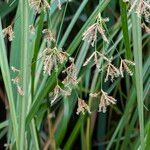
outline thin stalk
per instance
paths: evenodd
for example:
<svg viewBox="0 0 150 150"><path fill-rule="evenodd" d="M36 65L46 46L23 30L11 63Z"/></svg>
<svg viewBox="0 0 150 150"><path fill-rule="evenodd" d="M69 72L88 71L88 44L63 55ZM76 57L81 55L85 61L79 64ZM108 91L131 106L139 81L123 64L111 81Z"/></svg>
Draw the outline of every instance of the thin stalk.
<svg viewBox="0 0 150 150"><path fill-rule="evenodd" d="M89 0L84 0L80 6L72 20L65 33L63 37L62 38L61 43L60 41L59 47L62 47L66 41L73 27L81 13L88 1Z"/></svg>

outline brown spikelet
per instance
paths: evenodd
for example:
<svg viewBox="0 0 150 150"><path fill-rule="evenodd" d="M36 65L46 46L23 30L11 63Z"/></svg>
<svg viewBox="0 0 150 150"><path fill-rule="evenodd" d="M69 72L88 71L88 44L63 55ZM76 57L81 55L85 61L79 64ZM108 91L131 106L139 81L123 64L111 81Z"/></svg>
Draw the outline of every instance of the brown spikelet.
<svg viewBox="0 0 150 150"><path fill-rule="evenodd" d="M18 85L17 86L17 91L22 97L24 94L24 92L22 88Z"/></svg>
<svg viewBox="0 0 150 150"><path fill-rule="evenodd" d="M47 74L51 75L51 72L53 69L57 69L59 64L62 63L67 59L68 56L69 55L61 50L62 49L58 50L55 46L53 49L49 48L47 48L42 52L43 62L43 73L49 73Z"/></svg>
<svg viewBox="0 0 150 150"><path fill-rule="evenodd" d="M29 4L29 6L33 9L38 13L40 13L42 10L45 11L50 8L50 6L48 2L46 1L48 0L28 0Z"/></svg>
<svg viewBox="0 0 150 150"><path fill-rule="evenodd" d="M110 60L107 65L107 71L106 75L105 82L108 81L108 80L110 76L110 78L113 83L114 78L119 77L120 74L119 69L114 66L111 62Z"/></svg>
<svg viewBox="0 0 150 150"><path fill-rule="evenodd" d="M129 67L130 65L134 66L136 64L134 63L133 62L126 59L121 59L120 67L119 68L121 76L124 77L123 72L126 71L131 77L133 74L133 73Z"/></svg>
<svg viewBox="0 0 150 150"><path fill-rule="evenodd" d="M76 114L79 115L81 113L85 114L85 110L86 111L89 113L91 113L90 110L89 106L85 103L85 101L80 98L78 98L78 106Z"/></svg>
<svg viewBox="0 0 150 150"><path fill-rule="evenodd" d="M4 36L4 37L8 36L8 40L11 41L12 41L14 37L14 33L12 27L12 25L9 25L8 27L2 30L2 32Z"/></svg>
<svg viewBox="0 0 150 150"><path fill-rule="evenodd" d="M101 96L99 106L99 112L101 112L105 113L106 111L107 106L111 104L116 104L116 102L117 100L110 96L108 96L108 94L102 90L101 91L102 95Z"/></svg>

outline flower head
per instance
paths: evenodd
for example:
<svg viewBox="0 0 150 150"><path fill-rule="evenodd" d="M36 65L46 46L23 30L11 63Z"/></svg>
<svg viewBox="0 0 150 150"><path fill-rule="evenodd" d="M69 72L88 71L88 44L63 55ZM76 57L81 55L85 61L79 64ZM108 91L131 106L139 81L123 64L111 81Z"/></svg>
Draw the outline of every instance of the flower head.
<svg viewBox="0 0 150 150"><path fill-rule="evenodd" d="M115 67L111 62L110 60L107 65L107 75L106 73L105 83L107 80L108 82L109 76L112 82L113 82L114 78L118 77L120 74L119 70L117 70L119 69Z"/></svg>
<svg viewBox="0 0 150 150"><path fill-rule="evenodd" d="M54 41L55 41L54 35L52 33L49 29L44 29L42 32L45 40L49 42Z"/></svg>
<svg viewBox="0 0 150 150"><path fill-rule="evenodd" d="M146 27L146 24L142 23L142 27L146 32L150 34L150 29L147 25Z"/></svg>
<svg viewBox="0 0 150 150"><path fill-rule="evenodd" d="M59 68L58 67L58 64L62 63L67 59L68 55L68 54L62 51L61 48L59 51L56 47L52 49L50 48L46 48L43 52L42 54L43 58L43 71L44 73L48 73L50 76L51 74L52 69L56 68L55 69Z"/></svg>
<svg viewBox="0 0 150 150"><path fill-rule="evenodd" d="M132 12L130 11L135 10L139 17L142 17L143 16L145 20L145 21L149 23L150 21L150 1L148 0L139 0L141 1L136 0L132 1L134 0L130 0L129 2L131 5L130 10L128 11Z"/></svg>
<svg viewBox="0 0 150 150"><path fill-rule="evenodd" d="M48 0L28 0L29 4L30 7L34 9L37 13L40 13L43 9L45 11L50 8L50 6L48 2L46 1Z"/></svg>
<svg viewBox="0 0 150 150"><path fill-rule="evenodd" d="M91 113L90 110L89 106L85 103L85 101L79 98L78 99L78 105L77 112L76 112L78 116L80 113L86 114L85 113L85 111L88 111L86 112Z"/></svg>
<svg viewBox="0 0 150 150"><path fill-rule="evenodd" d="M102 95L101 96L99 106L99 112L101 112L105 113L106 111L107 106L111 104L116 104L116 102L117 100L110 96L108 96L108 94L102 90L101 91Z"/></svg>
<svg viewBox="0 0 150 150"><path fill-rule="evenodd" d="M23 96L24 94L24 92L22 88L18 85L17 86L17 92L21 95Z"/></svg>
<svg viewBox="0 0 150 150"><path fill-rule="evenodd" d="M102 26L97 23L95 23L89 27L83 34L83 40L88 42L91 43L92 46L94 46L95 41L96 43L97 37L97 33L99 32L101 35L104 41L108 43L108 40L105 34L105 31L102 27Z"/></svg>
<svg viewBox="0 0 150 150"><path fill-rule="evenodd" d="M135 63L126 59L121 59L120 68L119 68L121 76L124 77L123 72L126 71L131 77L133 74L133 73L129 67L130 66L132 65L133 67L135 64Z"/></svg>
<svg viewBox="0 0 150 150"><path fill-rule="evenodd" d="M83 65L84 66L88 65L88 64L94 56L94 63L99 70L100 68L99 59L102 58L107 61L109 61L107 57L105 56L103 56L105 55L97 51L93 52L91 56L87 59Z"/></svg>
<svg viewBox="0 0 150 150"><path fill-rule="evenodd" d="M20 81L21 80L19 76L17 76L13 79L12 80L13 84L14 84L18 85Z"/></svg>
<svg viewBox="0 0 150 150"><path fill-rule="evenodd" d="M63 82L65 85L74 85L78 84L77 77L77 69L75 64L74 63L74 59L71 63L71 65L64 70L63 73L66 73L67 75Z"/></svg>
<svg viewBox="0 0 150 150"><path fill-rule="evenodd" d="M35 34L35 28L33 24L31 25L29 25L29 29L30 33Z"/></svg>
<svg viewBox="0 0 150 150"><path fill-rule="evenodd" d="M20 70L12 66L11 65L11 70L14 72L20 72Z"/></svg>
<svg viewBox="0 0 150 150"><path fill-rule="evenodd" d="M52 97L51 104L53 104L61 95L64 96L70 96L71 94L71 92L65 88L62 88L57 84L53 91L49 93L49 97L50 95Z"/></svg>
<svg viewBox="0 0 150 150"><path fill-rule="evenodd" d="M12 27L12 25L9 25L7 28L3 29L3 32L2 30L4 37L8 36L9 41L12 41L14 37L14 33Z"/></svg>

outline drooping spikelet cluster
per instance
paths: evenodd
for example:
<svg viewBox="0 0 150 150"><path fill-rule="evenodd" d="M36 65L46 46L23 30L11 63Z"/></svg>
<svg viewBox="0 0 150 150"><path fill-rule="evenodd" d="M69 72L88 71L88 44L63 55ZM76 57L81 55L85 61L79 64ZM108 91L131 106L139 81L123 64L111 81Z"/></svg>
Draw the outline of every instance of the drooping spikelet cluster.
<svg viewBox="0 0 150 150"><path fill-rule="evenodd" d="M79 98L78 99L78 106L76 114L79 115L81 113L85 114L85 110L86 111L90 114L91 112L89 107L87 103L86 105L86 103L83 99Z"/></svg>
<svg viewBox="0 0 150 150"><path fill-rule="evenodd" d="M130 11L135 11L138 15L140 17L144 17L145 21L149 23L150 23L150 1L148 0L129 0L124 2L129 2L131 6L129 11L132 12Z"/></svg>
<svg viewBox="0 0 150 150"><path fill-rule="evenodd" d="M61 9L61 1L59 0L51 0L49 5L49 2L46 0L28 0L29 6L37 12L35 13L41 13L43 11L49 10L50 9L50 5L54 3L56 3L60 11Z"/></svg>
<svg viewBox="0 0 150 150"><path fill-rule="evenodd" d="M142 27L145 31L146 32L149 34L150 34L150 28L148 26L147 27L145 23L142 23Z"/></svg>
<svg viewBox="0 0 150 150"><path fill-rule="evenodd" d="M92 55L87 59L83 65L84 66L88 65L88 64L94 56L94 63L99 70L105 69L106 67L106 73L105 82L109 80L110 79L113 83L114 78L120 77L118 76L124 77L124 72L127 72L131 77L133 74L133 73L130 68L130 66L134 66L135 64L135 63L126 59L121 59L120 65L118 69L115 65L112 64L112 58L108 59L105 55L100 53L101 52L95 51L94 51ZM101 68L100 63L100 59L104 59L106 61L106 65L105 68Z"/></svg>
<svg viewBox="0 0 150 150"><path fill-rule="evenodd" d="M10 25L6 28L2 30L4 31L2 31L4 37L7 37L8 35L8 40L11 41L12 41L14 37L14 33L12 27L12 25Z"/></svg>
<svg viewBox="0 0 150 150"><path fill-rule="evenodd" d="M105 113L107 109L107 105L108 106L112 104L116 104L117 100L112 97L113 96L108 96L108 93L107 93L102 90L100 91L102 92L94 93L95 94L91 93L90 95L91 97L98 98L100 102L99 103L99 112L101 112Z"/></svg>
<svg viewBox="0 0 150 150"><path fill-rule="evenodd" d="M100 92L96 93L90 93L90 97L99 99L99 110L97 111L105 113L107 109L107 106L111 105L112 103L113 105L116 104L117 100L113 98L114 97L108 95L108 93L107 93L102 90ZM85 114L85 110L86 111L89 113L91 113L90 108L88 105L88 104L85 103L85 101L79 98L78 99L78 103L77 114L81 113Z"/></svg>
<svg viewBox="0 0 150 150"><path fill-rule="evenodd" d="M50 76L53 69L57 69L59 64L61 63L65 63L64 62L67 58L68 55L60 49L60 50L55 47L53 48L47 48L42 52L43 62L43 71L44 73L48 73Z"/></svg>
<svg viewBox="0 0 150 150"><path fill-rule="evenodd" d="M29 4L30 7L36 11L36 13L40 13L42 10L45 11L50 8L50 4L46 1L48 0L28 0Z"/></svg>
<svg viewBox="0 0 150 150"><path fill-rule="evenodd" d="M54 41L55 43L55 37L52 32L48 29L43 29L43 31L42 31L44 39L48 42L50 42Z"/></svg>
<svg viewBox="0 0 150 150"><path fill-rule="evenodd" d="M104 41L108 43L109 42L106 36L105 31L103 27L103 23L107 22L110 20L107 18L102 19L100 15L98 15L97 18L96 23L95 23L88 28L83 34L83 40L88 42L91 43L91 44L93 47L97 39L97 34L99 33Z"/></svg>
<svg viewBox="0 0 150 150"><path fill-rule="evenodd" d="M19 94L23 96L24 94L24 92L21 86L20 85L21 78L19 74L20 72L21 71L12 66L11 69L14 73L17 73L17 76L13 79L12 80L13 84L15 84L17 89L17 91Z"/></svg>

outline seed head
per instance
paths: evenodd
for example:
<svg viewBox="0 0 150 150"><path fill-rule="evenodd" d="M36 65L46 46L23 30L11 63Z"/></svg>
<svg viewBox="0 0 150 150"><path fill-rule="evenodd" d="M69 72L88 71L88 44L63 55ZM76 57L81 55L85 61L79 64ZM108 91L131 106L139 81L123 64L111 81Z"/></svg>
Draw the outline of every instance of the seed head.
<svg viewBox="0 0 150 150"><path fill-rule="evenodd" d="M54 36L50 30L46 29L45 28L42 32L44 36L44 39L48 42L55 41L55 40Z"/></svg>
<svg viewBox="0 0 150 150"><path fill-rule="evenodd" d="M11 66L11 70L14 72L20 72L20 70L15 68L16 67Z"/></svg>
<svg viewBox="0 0 150 150"><path fill-rule="evenodd" d="M17 86L17 91L22 97L24 94L24 92L22 88L18 85Z"/></svg>
<svg viewBox="0 0 150 150"><path fill-rule="evenodd" d="M3 29L2 34L3 32L4 37L8 36L9 41L12 41L14 37L14 33L12 27L12 25L9 25L7 28Z"/></svg>
<svg viewBox="0 0 150 150"><path fill-rule="evenodd" d="M89 113L91 113L90 110L89 106L85 103L85 101L79 98L78 99L78 106L76 114L79 115L81 113L85 114L85 110L86 111Z"/></svg>
<svg viewBox="0 0 150 150"><path fill-rule="evenodd" d="M62 63L67 59L68 55L68 54L62 51L61 48L59 51L56 47L52 49L51 48L47 48L43 51L42 55L43 59L43 72L45 73L49 73L47 74L51 75L51 71L55 68L56 69L58 68L58 64Z"/></svg>
<svg viewBox="0 0 150 150"><path fill-rule="evenodd" d="M66 85L77 85L78 84L77 77L77 69L75 64L74 63L73 61L70 66L63 71L63 73L66 73L67 75L63 82L65 86Z"/></svg>
<svg viewBox="0 0 150 150"><path fill-rule="evenodd" d="M133 65L131 66L135 66L135 63L126 59L121 59L120 67L119 68L121 76L124 77L123 72L126 71L131 77L133 74L133 73L129 67L129 66Z"/></svg>
<svg viewBox="0 0 150 150"><path fill-rule="evenodd" d="M105 82L108 81L109 77L110 77L110 78L113 83L114 78L118 77L120 74L119 69L114 66L111 62L110 60L107 65L107 72L105 80Z"/></svg>
<svg viewBox="0 0 150 150"><path fill-rule="evenodd" d="M31 34L35 34L35 28L33 24L29 26L29 30Z"/></svg>
<svg viewBox="0 0 150 150"><path fill-rule="evenodd" d="M38 13L40 13L42 10L45 11L50 8L50 6L48 2L46 1L48 0L28 0L29 4L29 6L33 9Z"/></svg>
<svg viewBox="0 0 150 150"><path fill-rule="evenodd" d="M20 77L18 76L17 76L13 79L12 80L13 84L14 84L18 85L20 81Z"/></svg>
<svg viewBox="0 0 150 150"><path fill-rule="evenodd" d="M142 23L142 27L149 35L150 33L150 29L147 25L146 27L146 24Z"/></svg>
<svg viewBox="0 0 150 150"><path fill-rule="evenodd" d="M109 106L111 104L116 104L116 102L117 100L110 96L108 96L108 94L102 90L101 91L102 95L101 96L99 106L99 112L101 112L105 113L106 111L107 106Z"/></svg>
<svg viewBox="0 0 150 150"><path fill-rule="evenodd" d="M97 51L96 51L94 52L93 52L91 56L87 59L83 65L84 66L88 65L88 64L94 56L94 63L99 70L100 68L100 64L99 59L102 58L107 61L109 61L107 57L105 56L103 56L105 55Z"/></svg>
<svg viewBox="0 0 150 150"><path fill-rule="evenodd" d="M142 17L143 16L145 20L145 21L149 23L150 21L150 1L148 0L139 0L141 1L136 0L132 0L128 2L132 5L131 6L129 12L133 11L134 9L135 11L138 15L140 17Z"/></svg>
<svg viewBox="0 0 150 150"><path fill-rule="evenodd" d="M101 35L104 41L108 43L108 40L105 34L105 30L103 29L102 25L98 24L99 23L95 23L89 27L83 34L83 40L88 42L91 43L92 46L94 46L95 41L96 43L97 37L97 33L98 31Z"/></svg>

